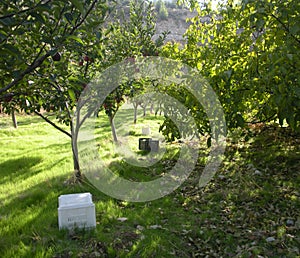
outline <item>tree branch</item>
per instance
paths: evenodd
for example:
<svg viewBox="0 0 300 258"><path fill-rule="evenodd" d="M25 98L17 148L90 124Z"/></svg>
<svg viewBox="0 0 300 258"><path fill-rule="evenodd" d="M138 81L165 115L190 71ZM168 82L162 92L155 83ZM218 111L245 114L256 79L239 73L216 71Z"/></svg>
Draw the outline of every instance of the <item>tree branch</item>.
<svg viewBox="0 0 300 258"><path fill-rule="evenodd" d="M80 22L74 26L70 32L70 36L71 35L75 32L74 31L78 29L86 19L87 17L90 13L94 7L98 0L94 0L90 7Z"/></svg>
<svg viewBox="0 0 300 258"><path fill-rule="evenodd" d="M13 34L13 32L17 30L27 19L29 16L28 14L27 16L23 18L23 20L19 23L15 25L14 31L13 31L7 35L7 37L2 40L1 39L1 44L8 40Z"/></svg>
<svg viewBox="0 0 300 258"><path fill-rule="evenodd" d="M296 42L300 44L300 39L299 39L292 33L291 32L289 28L275 15L273 14L271 14L272 17L283 26L283 27L291 36Z"/></svg>
<svg viewBox="0 0 300 258"><path fill-rule="evenodd" d="M48 123L58 130L65 134L71 138L72 138L72 135L71 134L60 127L58 126L53 122L43 115L37 111L35 109L34 113L39 116Z"/></svg>
<svg viewBox="0 0 300 258"><path fill-rule="evenodd" d="M33 63L35 63L38 59L44 50L46 46L46 44L45 42L37 55L34 60Z"/></svg>
<svg viewBox="0 0 300 258"><path fill-rule="evenodd" d="M9 92L10 93L7 93L3 95L0 96L0 103L3 102L5 102L5 99L14 97L15 96L20 95L18 94L17 94Z"/></svg>
<svg viewBox="0 0 300 258"><path fill-rule="evenodd" d="M2 93L8 90L14 86L20 81L24 78L24 76L32 72L33 71L43 63L45 59L49 57L50 56L50 52L49 50L46 54L36 60L36 62L35 62L29 66L15 79L5 87L4 88L0 88L0 93Z"/></svg>
<svg viewBox="0 0 300 258"><path fill-rule="evenodd" d="M270 121L275 119L277 115L278 114L275 114L271 115L268 117L262 120L250 121L245 121L246 124L254 124L263 123L270 122Z"/></svg>
<svg viewBox="0 0 300 258"><path fill-rule="evenodd" d="M31 65L27 67L25 71L24 71L15 79L11 82L5 87L4 88L0 88L0 94L8 90L18 84L24 77L26 75L32 72L44 62L44 60L50 56L50 52L49 50L46 54L39 58L34 61ZM94 0L94 1L90 8L82 20L77 26L73 27L71 35L81 24L82 24L88 15L91 11L95 4L96 4L97 0ZM51 33L52 34L53 34L57 27L60 20L60 18L54 29ZM60 14L62 16L63 11L65 7L64 7ZM52 0L48 0L46 3L50 2ZM40 54L41 53L37 54L40 55Z"/></svg>
<svg viewBox="0 0 300 258"><path fill-rule="evenodd" d="M35 5L35 6L24 9L19 11L15 13L8 14L0 17L0 19L3 19L12 17L16 15L19 15L28 11L31 11L38 7L38 6L42 4L46 4L52 1L53 0L49 0L44 3L41 3L44 1L42 0L40 2Z"/></svg>
<svg viewBox="0 0 300 258"><path fill-rule="evenodd" d="M24 78L24 76L32 72L44 62L44 60L50 56L50 52L49 50L46 54L39 58L46 45L45 42L42 47L32 63L32 64L28 66L26 70L24 71L15 79L5 87L4 88L0 88L0 94L6 91L14 86L20 81ZM57 22L55 26L53 31L51 31L51 35L52 35L58 26L58 25L63 13L64 8L65 10L65 5L64 7L60 13L60 17ZM52 0L48 0L45 4L51 1ZM42 1L39 3L40 4Z"/></svg>

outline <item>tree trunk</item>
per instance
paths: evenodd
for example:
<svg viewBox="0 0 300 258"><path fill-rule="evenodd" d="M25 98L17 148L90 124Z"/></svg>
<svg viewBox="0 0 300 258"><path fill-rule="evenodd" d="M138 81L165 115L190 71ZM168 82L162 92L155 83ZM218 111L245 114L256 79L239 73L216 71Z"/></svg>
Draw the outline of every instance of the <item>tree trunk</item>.
<svg viewBox="0 0 300 258"><path fill-rule="evenodd" d="M72 147L73 153L73 161L74 171L76 178L80 180L82 179L82 175L80 169L78 158L77 154L76 153L75 154L73 149Z"/></svg>
<svg viewBox="0 0 300 258"><path fill-rule="evenodd" d="M137 111L138 105L137 104L133 104L134 108L134 124L136 124L137 120Z"/></svg>
<svg viewBox="0 0 300 258"><path fill-rule="evenodd" d="M150 113L153 114L154 112L154 106L153 102L150 106Z"/></svg>
<svg viewBox="0 0 300 258"><path fill-rule="evenodd" d="M11 112L12 118L12 120L14 128L17 128L18 127L17 123L16 114L15 116L15 111L16 110L12 109L12 114Z"/></svg>
<svg viewBox="0 0 300 258"><path fill-rule="evenodd" d="M113 139L116 144L118 141L118 140L117 136L114 122L114 118L113 116L109 116L109 120L111 128Z"/></svg>
<svg viewBox="0 0 300 258"><path fill-rule="evenodd" d="M76 178L78 181L82 181L82 175L80 170L80 166L78 158L78 156L77 141L79 129L79 117L77 117L77 123L75 128L73 122L73 121L71 118L70 127L70 133L64 129L58 126L53 122L47 118L47 117L35 110L34 113L43 119L52 126L59 131L70 137L71 141L71 145L73 158L73 165L74 171Z"/></svg>
<svg viewBox="0 0 300 258"><path fill-rule="evenodd" d="M75 126L71 120L70 126L71 132L71 144L72 148L73 162L73 166L75 175L77 179L77 180L81 181L82 180L82 176L80 168L80 166L78 158L77 140L78 134L78 129L73 127Z"/></svg>

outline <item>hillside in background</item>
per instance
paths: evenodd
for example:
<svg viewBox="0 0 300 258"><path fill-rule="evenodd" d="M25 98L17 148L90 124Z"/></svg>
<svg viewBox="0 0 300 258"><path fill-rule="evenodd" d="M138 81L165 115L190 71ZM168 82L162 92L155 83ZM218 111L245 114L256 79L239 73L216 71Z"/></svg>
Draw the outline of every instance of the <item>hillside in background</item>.
<svg viewBox="0 0 300 258"><path fill-rule="evenodd" d="M155 39L159 35L164 32L170 32L167 37L166 41L174 41L184 43L184 39L183 35L189 26L189 24L186 20L195 16L197 12L191 12L187 9L182 7L177 6L171 2L164 2L167 12L167 16L163 16L160 11L155 2L154 1L156 15L157 15L156 31L157 33ZM124 16L127 20L129 16L129 1L120 1L117 8L115 10L111 15L111 20L118 19L123 19L120 17Z"/></svg>
<svg viewBox="0 0 300 258"><path fill-rule="evenodd" d="M197 12L191 12L187 9L183 9L167 8L168 13L168 17L165 19L160 19L158 15L158 17L156 30L158 35L165 31L169 31L170 33L167 38L167 41L174 41L182 43L184 42L184 40L183 36L185 32L189 26L189 24L186 20L195 16Z"/></svg>

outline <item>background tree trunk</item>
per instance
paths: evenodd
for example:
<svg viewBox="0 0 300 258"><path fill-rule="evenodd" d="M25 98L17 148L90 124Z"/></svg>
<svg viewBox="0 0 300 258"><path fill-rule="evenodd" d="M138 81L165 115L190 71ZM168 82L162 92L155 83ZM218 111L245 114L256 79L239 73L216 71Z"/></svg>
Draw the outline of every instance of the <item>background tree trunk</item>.
<svg viewBox="0 0 300 258"><path fill-rule="evenodd" d="M153 102L150 106L150 113L153 114L154 112L154 106Z"/></svg>
<svg viewBox="0 0 300 258"><path fill-rule="evenodd" d="M136 124L137 120L137 112L138 104L133 103L134 109L134 124Z"/></svg>
<svg viewBox="0 0 300 258"><path fill-rule="evenodd" d="M16 110L12 109L12 114L11 112L12 120L14 128L17 128L18 127L17 123L16 114L15 116L15 111Z"/></svg>
<svg viewBox="0 0 300 258"><path fill-rule="evenodd" d="M113 116L109 116L109 120L111 128L113 139L115 143L119 141L118 140L117 136L114 122L114 118Z"/></svg>

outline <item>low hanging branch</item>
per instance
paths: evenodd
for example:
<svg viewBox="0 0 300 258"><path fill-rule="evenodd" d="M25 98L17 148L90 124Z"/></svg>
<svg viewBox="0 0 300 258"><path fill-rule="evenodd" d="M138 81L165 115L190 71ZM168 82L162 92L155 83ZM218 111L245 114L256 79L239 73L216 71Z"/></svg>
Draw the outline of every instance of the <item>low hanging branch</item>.
<svg viewBox="0 0 300 258"><path fill-rule="evenodd" d="M22 72L21 72L19 76L12 81L6 86L2 88L0 88L0 94L10 89L19 83L26 75L31 73L31 72L35 71L35 69L41 66L45 60L46 59L50 56L52 51L50 50L44 55L39 58L38 58ZM74 26L71 30L69 34L70 35L74 34L75 31L79 29L79 28L84 22L87 18L90 13L93 9L98 0L94 0L90 7L84 16L80 21L79 23ZM63 12L62 10L61 15L62 17ZM41 53L38 54L38 55L39 56ZM50 1L51 0L47 1L50 2Z"/></svg>
<svg viewBox="0 0 300 258"><path fill-rule="evenodd" d="M24 77L26 75L32 72L44 62L44 60L50 56L50 51L38 59L24 71L15 79L5 87L4 88L0 88L0 93L2 93L13 87L19 83Z"/></svg>
<svg viewBox="0 0 300 258"><path fill-rule="evenodd" d="M35 110L34 113L39 116L48 123L50 124L58 130L65 134L71 138L72 138L72 135L71 134L60 127L58 126L53 122L46 117L42 115L42 114Z"/></svg>

